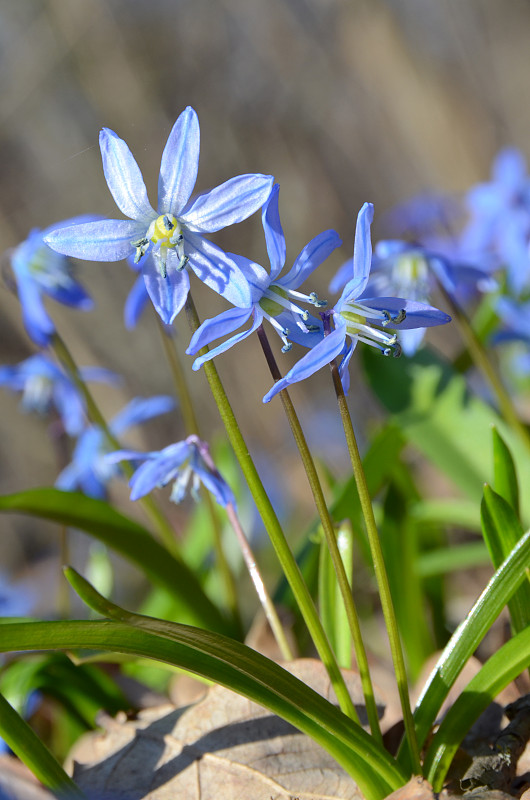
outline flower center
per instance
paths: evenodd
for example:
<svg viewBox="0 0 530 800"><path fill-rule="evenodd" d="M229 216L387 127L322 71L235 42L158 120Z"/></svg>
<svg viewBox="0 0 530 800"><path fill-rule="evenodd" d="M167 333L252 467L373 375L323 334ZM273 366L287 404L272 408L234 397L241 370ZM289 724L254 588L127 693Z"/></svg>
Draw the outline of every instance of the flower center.
<svg viewBox="0 0 530 800"><path fill-rule="evenodd" d="M269 286L267 291L269 296L264 295L260 298L259 303L260 306L265 313L270 316L275 317L279 316L285 309L284 305L271 298L270 294L277 295L285 300L289 298L286 290L276 285L273 284Z"/></svg>
<svg viewBox="0 0 530 800"><path fill-rule="evenodd" d="M183 269L187 264L189 259L184 253L184 239L180 225L176 217L170 213L159 216L151 222L145 236L131 243L135 250L134 262L137 264L149 248L152 242L155 246L153 256L162 277L167 277L166 260L168 249L176 249L179 257L178 270Z"/></svg>
<svg viewBox="0 0 530 800"><path fill-rule="evenodd" d="M395 333L391 334L376 326L379 325L383 328L390 324L398 325L406 318L406 311L402 309L393 315L390 311L373 309L360 303L351 303L347 305L351 310L340 311L340 315L346 323L346 329L349 336L379 349L385 355L391 355L398 357L402 352Z"/></svg>
<svg viewBox="0 0 530 800"><path fill-rule="evenodd" d="M150 226L147 233L147 237L155 244L159 242L163 245L169 248L174 248L177 244L177 240L181 233L179 224L175 216L171 214L165 214L159 216Z"/></svg>

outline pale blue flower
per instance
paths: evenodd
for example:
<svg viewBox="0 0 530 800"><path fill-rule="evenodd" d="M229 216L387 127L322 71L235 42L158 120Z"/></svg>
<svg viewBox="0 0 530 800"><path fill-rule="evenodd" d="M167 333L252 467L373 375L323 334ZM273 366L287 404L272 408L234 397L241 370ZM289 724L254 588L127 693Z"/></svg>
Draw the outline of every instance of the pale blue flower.
<svg viewBox="0 0 530 800"><path fill-rule="evenodd" d="M101 427L91 425L86 428L79 438L74 451L71 463L60 473L55 484L57 488L69 491L80 490L89 496L104 500L108 482L119 473L119 468L104 457L109 453L110 446ZM136 398L129 402L109 424L109 428L114 437L118 438L129 428L172 410L176 406L173 398L166 396L156 396L148 398Z"/></svg>
<svg viewBox="0 0 530 800"><path fill-rule="evenodd" d="M365 298L364 294L369 277L372 255L370 228L374 213L372 204L364 203L357 220L351 278L346 285L338 302L333 310L322 315L334 321L335 328L321 339L263 398L263 402L269 402L275 394L292 384L307 378L340 355L342 359L340 365L341 378L346 392L349 386L348 365L358 341L379 348L383 354L398 356L401 351L397 335L388 331L387 326L405 329L445 324L450 321L450 317L437 309L418 302L392 297Z"/></svg>
<svg viewBox="0 0 530 800"><path fill-rule="evenodd" d="M33 229L26 240L17 246L10 254L12 268L16 280L18 295L21 305L24 325L29 336L37 345L44 347L48 345L56 329L44 306L43 295L46 295L63 304L85 310L90 310L94 303L74 277L69 259L49 248L43 240L51 233L95 217L84 217L72 218L43 230Z"/></svg>
<svg viewBox="0 0 530 800"><path fill-rule="evenodd" d="M13 366L0 366L0 385L16 392L22 392L22 409L27 412L34 412L45 416L54 407L61 418L65 431L71 436L78 436L85 426L85 403L78 390L67 374L48 357L43 354L37 354ZM118 379L114 373L102 368L88 367L79 369L81 378L85 381L101 381L114 384Z"/></svg>
<svg viewBox="0 0 530 800"><path fill-rule="evenodd" d="M206 444L194 434L159 451L145 453L129 450L118 451L108 454L106 460L112 464L125 460L141 462L131 478L129 484L131 488L131 500L136 500L150 493L153 489L162 487L173 481L170 500L179 504L189 490L196 501L198 497L198 490L201 483L212 493L218 503L223 506L231 503L235 508L235 498L232 491L215 467Z"/></svg>
<svg viewBox="0 0 530 800"><path fill-rule="evenodd" d="M216 339L234 332L252 318L252 326L233 336L194 361L193 369L197 370L203 364L246 338L261 325L265 318L270 322L283 341L282 352L290 350L294 341L309 347L320 337L321 324L310 318L309 312L300 306L301 301L317 307L326 306L326 301L320 301L314 292L306 296L297 289L313 272L342 243L336 231L329 230L318 235L305 246L286 275L279 277L285 263L286 253L285 239L279 217L278 202L279 186L275 185L267 202L263 208L262 219L270 265L270 274L258 264L240 256L231 255L237 262L251 289L248 305L226 310L214 318L205 320L192 337L187 353L194 354Z"/></svg>
<svg viewBox="0 0 530 800"><path fill-rule="evenodd" d="M158 188L158 211L151 207L140 170L126 143L111 130L104 128L99 135L105 178L118 207L129 220L104 220L54 231L46 237L47 243L58 252L96 261L118 261L132 254L141 265L147 290L164 323L170 324L184 305L189 289L188 264L201 280L236 306L248 305L250 290L236 263L202 236L244 220L261 207L269 195L274 178L259 174L239 175L190 201L197 176L200 138L197 114L188 106L177 120L169 136L162 157Z"/></svg>

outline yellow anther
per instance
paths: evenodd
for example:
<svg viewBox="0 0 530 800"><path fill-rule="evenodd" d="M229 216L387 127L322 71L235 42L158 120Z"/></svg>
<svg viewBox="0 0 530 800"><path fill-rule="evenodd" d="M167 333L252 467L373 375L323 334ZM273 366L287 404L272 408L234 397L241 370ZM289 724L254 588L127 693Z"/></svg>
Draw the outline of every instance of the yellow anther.
<svg viewBox="0 0 530 800"><path fill-rule="evenodd" d="M180 231L177 219L171 214L165 214L159 216L152 225L148 233L150 240L154 243L161 242L169 247L175 247L176 242L170 242L171 239L176 237Z"/></svg>

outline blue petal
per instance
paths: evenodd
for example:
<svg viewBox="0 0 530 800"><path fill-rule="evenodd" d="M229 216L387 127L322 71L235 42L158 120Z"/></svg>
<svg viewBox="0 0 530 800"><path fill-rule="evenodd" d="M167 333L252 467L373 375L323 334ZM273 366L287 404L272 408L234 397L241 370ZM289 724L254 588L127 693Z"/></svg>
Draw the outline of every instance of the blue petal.
<svg viewBox="0 0 530 800"><path fill-rule="evenodd" d="M68 286L59 286L52 289L44 288L44 291L55 300L65 305L87 311L94 308L94 302L81 285L72 279Z"/></svg>
<svg viewBox="0 0 530 800"><path fill-rule="evenodd" d="M160 213L171 213L178 216L188 201L196 182L200 147L200 135L198 119L194 110L188 106L180 115L175 123L166 143L162 157L158 188L158 205Z"/></svg>
<svg viewBox="0 0 530 800"><path fill-rule="evenodd" d="M124 308L124 320L126 328L130 330L136 326L141 315L149 299L149 295L147 289L145 280L143 275L140 275L135 282L127 297Z"/></svg>
<svg viewBox="0 0 530 800"><path fill-rule="evenodd" d="M333 230L328 230L316 236L305 246L296 259L293 266L286 276L276 283L287 289L297 289L309 276L314 270L324 262L335 249L341 245L341 240L337 233Z"/></svg>
<svg viewBox="0 0 530 800"><path fill-rule="evenodd" d="M494 181L498 183L506 190L510 192L516 192L524 183L526 176L526 161L522 153L517 148L504 148L496 157L493 164L492 173Z"/></svg>
<svg viewBox="0 0 530 800"><path fill-rule="evenodd" d="M278 204L280 187L277 183L273 188L269 198L262 210L262 223L265 235L267 251L271 267L270 274L271 281L274 280L281 271L285 263L286 253L286 247L284 235L280 220Z"/></svg>
<svg viewBox="0 0 530 800"><path fill-rule="evenodd" d="M354 351L356 348L358 340L356 339L352 339L350 345L346 348L339 366L339 373L344 392L347 396L349 392L350 384L349 363Z"/></svg>
<svg viewBox="0 0 530 800"><path fill-rule="evenodd" d="M54 401L62 421L66 433L71 436L76 436L80 435L85 425L85 407L77 390L73 385L66 381L56 382L54 389Z"/></svg>
<svg viewBox="0 0 530 800"><path fill-rule="evenodd" d="M174 398L164 395L146 398L138 397L129 402L113 419L110 425L113 435L118 436L128 428L146 421L154 417L171 411L175 406Z"/></svg>
<svg viewBox="0 0 530 800"><path fill-rule="evenodd" d="M226 341L211 350L207 353L197 358L192 365L193 370L196 371L206 362L214 358L250 336L261 324L263 320L262 312L258 309L254 309L254 320L252 326L248 329L230 338Z"/></svg>
<svg viewBox="0 0 530 800"><path fill-rule="evenodd" d="M100 133L99 140L105 177L110 191L119 209L131 219L145 223L153 219L156 215L149 202L145 185L139 168L126 143L110 129L104 128Z"/></svg>
<svg viewBox="0 0 530 800"><path fill-rule="evenodd" d="M189 276L186 269L178 269L179 259L174 250L169 250L167 256L165 277L161 274L154 259L149 254L142 259L143 277L147 291L159 316L166 325L170 325L185 304L190 288Z"/></svg>
<svg viewBox="0 0 530 800"><path fill-rule="evenodd" d="M218 247L202 237L185 231L185 248L190 260L189 265L201 281L223 297L233 305L243 308L248 307L252 304L251 288L245 276L235 260Z"/></svg>
<svg viewBox="0 0 530 800"><path fill-rule="evenodd" d="M332 361L340 354L344 347L346 335L346 326L339 320L338 327L326 336L289 370L287 374L273 386L263 398L263 402L267 403L280 391L295 383L307 378Z"/></svg>
<svg viewBox="0 0 530 800"><path fill-rule="evenodd" d="M45 310L42 300L41 293L37 285L32 281L30 276L23 276L19 279L17 275L18 298L21 304L23 322L27 332L31 339L38 345L45 348L50 342L51 338L55 331L55 327L53 322Z"/></svg>
<svg viewBox="0 0 530 800"><path fill-rule="evenodd" d="M191 232L208 233L217 231L229 225L243 221L260 208L266 201L270 193L273 182L273 177L259 174L245 174L231 179L206 193L199 195L181 215L181 220Z"/></svg>
<svg viewBox="0 0 530 800"><path fill-rule="evenodd" d="M403 322L394 325L389 321L387 328L394 330L406 330L421 327L430 327L445 324L451 321L451 317L445 313L429 305L420 302L398 298L363 298L362 303L367 306L376 310L386 310L393 314L397 314L403 308L406 312L406 316Z"/></svg>
<svg viewBox="0 0 530 800"><path fill-rule="evenodd" d="M338 293L351 278L353 271L353 261L351 258L340 266L335 275L330 282L328 287L328 291L333 294Z"/></svg>
<svg viewBox="0 0 530 800"><path fill-rule="evenodd" d="M195 332L192 337L186 353L190 355L194 355L203 347L208 345L216 339L231 333L236 330L247 321L251 314L253 309L249 308L240 309L236 307L229 309L213 318L206 319Z"/></svg>
<svg viewBox="0 0 530 800"><path fill-rule="evenodd" d="M399 332L399 344L401 345L402 351L405 355L409 357L414 355L420 346L425 336L425 328L415 328L417 329L404 330Z"/></svg>
<svg viewBox="0 0 530 800"><path fill-rule="evenodd" d="M174 478L179 469L189 456L191 452L191 447L185 440L166 448L158 453L149 453L147 459L136 471L129 482L131 489L131 499L135 500L147 494L155 488L166 484Z"/></svg>
<svg viewBox="0 0 530 800"><path fill-rule="evenodd" d="M204 465L200 456L195 449L194 453L191 460L191 465L194 471L208 491L212 493L218 503L224 507L229 503L236 507L236 501L233 493L226 481L219 475L215 475Z"/></svg>
<svg viewBox="0 0 530 800"><path fill-rule="evenodd" d="M369 276L371 265L372 252L370 227L374 216L374 206L370 203L365 203L359 213L357 219L354 245L353 264L353 277L346 285L336 307L360 296L364 290Z"/></svg>
<svg viewBox="0 0 530 800"><path fill-rule="evenodd" d="M97 261L117 261L127 257L133 250L131 242L137 239L145 233L145 229L143 225L133 221L123 220L104 220L57 229L49 233L44 240L47 245L57 252L82 259Z"/></svg>

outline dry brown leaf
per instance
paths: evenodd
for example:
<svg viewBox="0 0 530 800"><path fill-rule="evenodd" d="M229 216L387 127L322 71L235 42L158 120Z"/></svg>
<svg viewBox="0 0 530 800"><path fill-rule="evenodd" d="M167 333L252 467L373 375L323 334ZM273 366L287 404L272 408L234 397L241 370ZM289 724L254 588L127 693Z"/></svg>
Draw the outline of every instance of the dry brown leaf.
<svg viewBox="0 0 530 800"><path fill-rule="evenodd" d="M69 758L75 762L74 777L82 789L98 800L125 798L129 800L290 800L359 800L362 796L354 781L320 746L278 717L227 689L216 686L197 704L180 710L170 706L143 711L135 721L108 720L104 734L89 734L74 749ZM285 666L294 674L324 696L333 699L334 695L321 662L311 659L302 659ZM349 671L345 676L356 706L364 706L358 675Z"/></svg>

